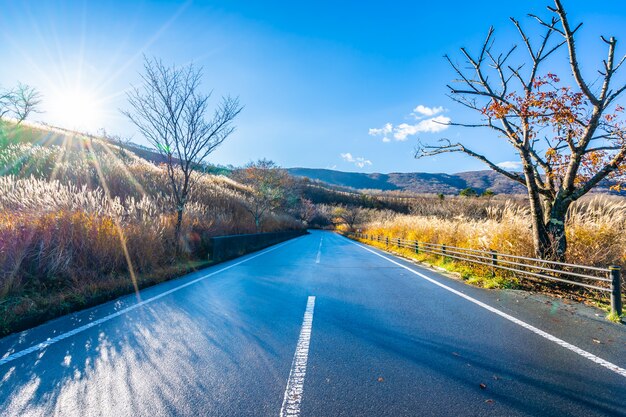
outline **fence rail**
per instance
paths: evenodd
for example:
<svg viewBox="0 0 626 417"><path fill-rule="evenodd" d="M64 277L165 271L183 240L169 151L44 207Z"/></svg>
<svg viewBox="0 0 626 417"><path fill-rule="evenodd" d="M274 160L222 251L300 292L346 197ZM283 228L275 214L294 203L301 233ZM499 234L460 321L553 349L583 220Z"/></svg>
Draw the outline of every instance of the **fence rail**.
<svg viewBox="0 0 626 417"><path fill-rule="evenodd" d="M494 275L496 270L512 272L515 277L542 283L549 281L562 283L610 295L611 305L611 312L622 315L621 284L621 270L619 266L610 266L606 268L594 267L507 254L491 250L480 250L412 240L401 238L391 238L387 236L359 233L353 233L356 238L383 243L388 247L392 246L411 250L416 253L424 253L489 267Z"/></svg>

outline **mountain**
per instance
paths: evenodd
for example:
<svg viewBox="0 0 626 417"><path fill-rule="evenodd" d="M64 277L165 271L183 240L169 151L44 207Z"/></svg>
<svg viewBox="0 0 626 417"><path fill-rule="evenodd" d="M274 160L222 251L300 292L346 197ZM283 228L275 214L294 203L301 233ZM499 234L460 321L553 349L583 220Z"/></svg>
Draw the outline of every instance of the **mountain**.
<svg viewBox="0 0 626 417"><path fill-rule="evenodd" d="M498 194L517 194L525 192L525 187L492 170L463 172L455 174L434 173L389 173L391 174L345 172L326 169L304 168L288 168L289 173L295 176L303 177L324 182L331 185L356 189L364 189L390 191L406 191L416 193L432 193L457 194L462 190L469 187L473 188L480 192L490 189Z"/></svg>
<svg viewBox="0 0 626 417"><path fill-rule="evenodd" d="M465 188L472 188L481 193L489 189L497 194L526 194L526 189L520 184L494 171L490 170L462 172L454 174L436 173L388 173L390 174L344 172L327 169L305 168L290 168L286 170L292 175L299 177L304 177L338 187L342 187L359 190L403 191L420 194L429 193L457 194ZM604 180L590 192L595 193L600 193L624 195L624 190L620 193L609 188L616 183Z"/></svg>

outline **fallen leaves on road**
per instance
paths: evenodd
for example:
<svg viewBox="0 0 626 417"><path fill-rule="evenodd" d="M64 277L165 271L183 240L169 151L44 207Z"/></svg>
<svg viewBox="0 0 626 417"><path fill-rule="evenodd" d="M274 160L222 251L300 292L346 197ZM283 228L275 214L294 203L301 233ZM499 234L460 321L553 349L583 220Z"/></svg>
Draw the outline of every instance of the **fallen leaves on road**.
<svg viewBox="0 0 626 417"><path fill-rule="evenodd" d="M486 384L482 383L479 384L481 385L479 385L482 390L483 388L483 390L487 388Z"/></svg>
<svg viewBox="0 0 626 417"><path fill-rule="evenodd" d="M383 382L384 380L384 378L382 377L378 377L377 381L379 382Z"/></svg>

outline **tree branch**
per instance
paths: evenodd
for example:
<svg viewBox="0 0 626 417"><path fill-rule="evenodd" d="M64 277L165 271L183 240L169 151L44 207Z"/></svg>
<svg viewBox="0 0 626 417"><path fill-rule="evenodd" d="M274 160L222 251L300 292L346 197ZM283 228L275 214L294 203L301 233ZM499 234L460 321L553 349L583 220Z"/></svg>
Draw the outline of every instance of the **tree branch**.
<svg viewBox="0 0 626 417"><path fill-rule="evenodd" d="M452 144L448 139L442 139L438 141L444 144L435 146L429 145L419 144L414 153L415 159L446 153L450 153L461 152L481 161L487 165L493 170L505 176L514 181L526 186L526 182L524 178L518 174L510 172L500 167L489 160L488 158L469 149L460 143L456 143Z"/></svg>

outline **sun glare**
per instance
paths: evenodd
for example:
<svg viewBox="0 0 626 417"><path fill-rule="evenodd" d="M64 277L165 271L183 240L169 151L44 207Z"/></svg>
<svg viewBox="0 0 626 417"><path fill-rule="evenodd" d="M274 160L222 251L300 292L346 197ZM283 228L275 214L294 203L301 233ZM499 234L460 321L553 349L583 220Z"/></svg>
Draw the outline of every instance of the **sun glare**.
<svg viewBox="0 0 626 417"><path fill-rule="evenodd" d="M55 97L50 97L49 117L54 124L64 128L84 130L94 130L100 127L101 111L99 107L98 99L87 91L75 89L77 90L56 91Z"/></svg>

